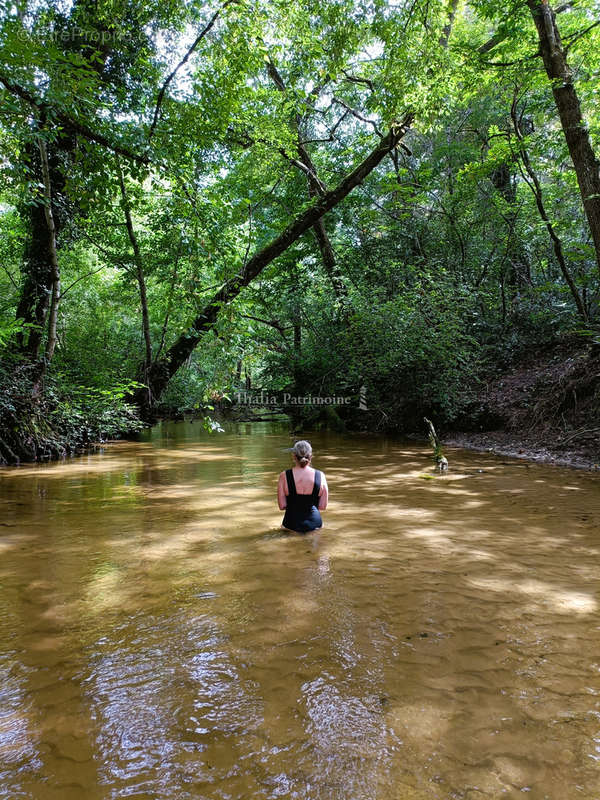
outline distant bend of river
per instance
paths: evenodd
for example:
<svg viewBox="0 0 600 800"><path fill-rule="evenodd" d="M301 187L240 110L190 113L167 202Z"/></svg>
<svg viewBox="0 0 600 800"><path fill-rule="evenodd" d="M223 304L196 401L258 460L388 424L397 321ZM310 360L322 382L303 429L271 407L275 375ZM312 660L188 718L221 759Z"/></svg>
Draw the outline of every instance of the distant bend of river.
<svg viewBox="0 0 600 800"><path fill-rule="evenodd" d="M157 425L142 441L111 444L98 453L60 463L0 470L0 797L12 800L275 800L464 800L529 797L533 800L600 799L600 476L456 450L449 451L450 474L435 476L428 448L381 438L314 434L314 465L326 473L332 496L321 533L283 536L275 497L277 474L289 466L292 440L284 427L260 423L230 426L224 434L206 434L194 423Z"/></svg>

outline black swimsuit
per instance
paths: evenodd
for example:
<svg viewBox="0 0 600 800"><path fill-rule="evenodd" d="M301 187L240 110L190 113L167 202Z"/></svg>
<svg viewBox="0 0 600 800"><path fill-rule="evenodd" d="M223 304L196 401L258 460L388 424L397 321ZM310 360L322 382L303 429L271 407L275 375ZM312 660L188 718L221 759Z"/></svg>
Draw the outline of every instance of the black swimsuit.
<svg viewBox="0 0 600 800"><path fill-rule="evenodd" d="M315 469L313 491L309 494L298 494L296 488L292 469L287 469L286 474L288 488L287 505L282 524L285 528L303 533L322 527L322 519L317 507L321 482L321 473Z"/></svg>

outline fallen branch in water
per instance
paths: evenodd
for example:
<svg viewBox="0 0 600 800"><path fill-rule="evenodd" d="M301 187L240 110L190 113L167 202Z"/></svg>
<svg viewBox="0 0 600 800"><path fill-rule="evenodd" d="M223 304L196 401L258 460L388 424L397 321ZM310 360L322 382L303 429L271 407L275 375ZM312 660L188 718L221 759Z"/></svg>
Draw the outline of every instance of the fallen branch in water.
<svg viewBox="0 0 600 800"><path fill-rule="evenodd" d="M447 471L448 469L448 462L443 453L442 444L437 435L432 422L424 416L424 420L429 429L429 441L433 449L435 462L440 472Z"/></svg>

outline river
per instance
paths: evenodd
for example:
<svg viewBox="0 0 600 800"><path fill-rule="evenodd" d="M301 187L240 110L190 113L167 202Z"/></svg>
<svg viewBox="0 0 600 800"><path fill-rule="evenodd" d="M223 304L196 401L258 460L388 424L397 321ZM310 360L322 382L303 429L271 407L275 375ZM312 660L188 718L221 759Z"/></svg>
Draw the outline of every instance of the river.
<svg viewBox="0 0 600 800"><path fill-rule="evenodd" d="M284 427L265 423L231 425L224 434L207 434L195 423L163 423L138 442L114 443L97 453L57 463L0 470L0 797L39 800L273 800L432 800L527 797L536 800L597 800L600 796L600 624L598 571L600 550L600 476L451 449L449 475L434 475L428 447L376 437L320 433L312 436L315 466L327 472L331 498L323 530L307 536L282 534L275 495L277 474L289 466L292 440Z"/></svg>

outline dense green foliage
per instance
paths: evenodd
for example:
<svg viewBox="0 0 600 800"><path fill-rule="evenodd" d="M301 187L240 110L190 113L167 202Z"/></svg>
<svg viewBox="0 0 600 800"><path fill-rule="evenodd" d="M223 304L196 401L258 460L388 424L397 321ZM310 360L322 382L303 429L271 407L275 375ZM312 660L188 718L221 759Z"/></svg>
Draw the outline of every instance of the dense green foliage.
<svg viewBox="0 0 600 800"><path fill-rule="evenodd" d="M228 0L220 4L120 0L105 2L41 0L3 8L0 29L0 380L0 460L35 456L139 427L137 414L125 402L139 385L150 386L142 411L199 409L245 385L358 398L359 387L366 387L368 412L353 407L327 414L327 422L374 429L415 430L426 413L443 425L475 422L479 382L528 350L573 331L595 334L599 313L599 256L590 233L591 211L584 206L550 82L542 64L531 2L364 2L360 0ZM598 152L600 33L594 0L579 0L556 15L591 146ZM249 261L358 164L389 129L411 114L406 135L319 224L284 247L241 291L235 288ZM154 390L155 376L174 363L175 351L182 356L167 387ZM200 331L197 320L216 305L219 314ZM52 249L48 208L54 218L56 247ZM303 411L315 423L320 410Z"/></svg>

